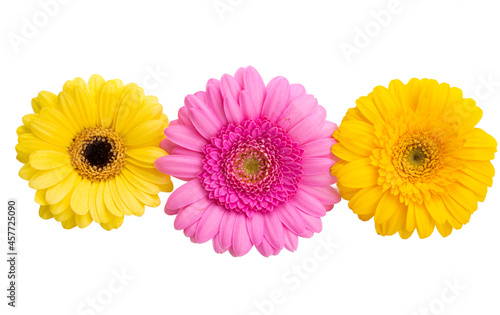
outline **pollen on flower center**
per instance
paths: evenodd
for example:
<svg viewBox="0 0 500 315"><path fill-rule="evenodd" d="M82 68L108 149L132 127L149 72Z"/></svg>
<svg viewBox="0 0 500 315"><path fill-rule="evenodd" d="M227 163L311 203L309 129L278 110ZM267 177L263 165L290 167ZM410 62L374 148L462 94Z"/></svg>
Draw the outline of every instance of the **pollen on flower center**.
<svg viewBox="0 0 500 315"><path fill-rule="evenodd" d="M441 164L440 153L440 144L431 136L425 132L423 133L410 133L400 138L395 147L393 153L393 165L401 177L416 180L424 180L430 177Z"/></svg>
<svg viewBox="0 0 500 315"><path fill-rule="evenodd" d="M112 130L99 127L87 128L76 136L69 148L70 158L71 164L81 176L92 181L106 180L111 178L120 173L125 161L125 155L126 149L121 138Z"/></svg>

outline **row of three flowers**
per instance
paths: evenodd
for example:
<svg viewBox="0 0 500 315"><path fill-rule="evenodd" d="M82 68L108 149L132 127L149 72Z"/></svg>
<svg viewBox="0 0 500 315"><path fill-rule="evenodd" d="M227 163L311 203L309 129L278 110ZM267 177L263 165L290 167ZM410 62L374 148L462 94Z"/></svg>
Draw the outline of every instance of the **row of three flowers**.
<svg viewBox="0 0 500 315"><path fill-rule="evenodd" d="M264 256L276 255L284 248L291 251L297 250L299 237L310 237L322 229L322 218L341 198L338 190L332 187L338 177L338 188L353 210L363 221L374 217L377 233L389 236L397 232L405 239L416 229L421 237L427 237L436 227L443 236L467 223L477 201L483 199L493 175L491 160L496 148L495 140L475 125L480 118L480 109L462 97L460 90L429 80L412 80L405 86L399 81L392 81L389 89L378 87L368 96L358 100L357 107L349 110L340 128L326 119L326 110L299 84L291 84L283 77L274 78L266 85L254 67L239 68L234 76L224 75L220 80L210 79L205 90L186 97L184 106L179 109L178 119L169 123L156 97L145 95L143 89L135 84L124 85L120 80L106 80L94 74L87 82L79 78L67 82L58 95L43 91L32 102L34 113L23 116L23 125L18 128L17 159L24 164L19 174L36 190L35 200L40 206L39 215L45 219L55 218L64 228L87 227L93 220L107 230L120 228L125 215L142 216L146 207L160 206L159 191L170 192L174 189L169 175L187 182L170 194L165 206L165 213L176 216L174 226L197 244L211 240L216 253L228 251L234 256L243 256L254 246ZM441 108L432 108L436 101ZM464 105L469 113L464 117ZM450 119L443 123L444 114Z"/></svg>

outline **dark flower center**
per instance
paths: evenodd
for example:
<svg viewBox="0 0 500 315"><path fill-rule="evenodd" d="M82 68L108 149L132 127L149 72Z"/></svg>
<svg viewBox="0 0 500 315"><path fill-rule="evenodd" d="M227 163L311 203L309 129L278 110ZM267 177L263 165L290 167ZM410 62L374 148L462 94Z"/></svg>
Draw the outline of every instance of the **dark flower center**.
<svg viewBox="0 0 500 315"><path fill-rule="evenodd" d="M126 149L121 138L112 130L99 127L95 127L84 130L76 136L69 148L70 158L71 164L81 176L92 181L107 180L119 174L125 161L125 155Z"/></svg>

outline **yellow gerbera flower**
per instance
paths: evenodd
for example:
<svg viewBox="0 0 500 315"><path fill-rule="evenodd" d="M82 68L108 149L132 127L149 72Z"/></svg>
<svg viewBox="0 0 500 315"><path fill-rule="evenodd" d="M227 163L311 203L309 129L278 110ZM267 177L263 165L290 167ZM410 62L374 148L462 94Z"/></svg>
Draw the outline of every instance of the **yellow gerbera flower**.
<svg viewBox="0 0 500 315"><path fill-rule="evenodd" d="M464 99L460 89L428 79L411 79L406 86L399 80L392 81L388 89L378 85L370 95L357 99L355 108L349 109L339 128L333 133L338 142L332 148L332 152L342 160L333 166L332 172L338 179L338 186L342 196L349 201L349 206L360 219L366 221L374 217L376 232L381 235L392 235L398 232L402 238L409 238L416 228L421 239L433 234L434 226L444 238L455 229L459 229L469 221L471 215L477 208L477 202L485 199L487 187L491 187L494 169L490 161L494 158L497 143L493 137L475 126L482 117L482 112L472 99Z"/></svg>
<svg viewBox="0 0 500 315"><path fill-rule="evenodd" d="M144 213L145 206L156 207L160 204L159 191L171 191L173 187L169 176L162 174L154 168L154 161L167 153L158 146L164 138L163 130L168 126L168 119L162 112L162 107L155 96L145 96L143 89L134 84L125 85L119 80L106 81L98 75L93 75L87 84L81 77L66 82L58 96L43 90L31 101L34 112L23 117L23 124L18 130L17 159L24 164L19 173L20 177L28 181L31 188L36 189L35 200L40 206L39 214L43 219L56 218L66 230L78 226L83 229L94 220L107 230L120 227L126 214L140 216Z"/></svg>

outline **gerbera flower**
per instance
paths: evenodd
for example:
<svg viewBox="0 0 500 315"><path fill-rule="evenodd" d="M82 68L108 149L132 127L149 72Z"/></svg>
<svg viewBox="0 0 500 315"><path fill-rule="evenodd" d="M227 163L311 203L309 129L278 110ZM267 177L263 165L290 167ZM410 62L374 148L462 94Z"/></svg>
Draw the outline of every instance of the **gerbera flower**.
<svg viewBox="0 0 500 315"><path fill-rule="evenodd" d="M134 84L125 85L119 80L104 81L102 77L95 75L89 79L88 84L80 78L65 83L63 90L57 95L44 91L32 100L33 113L23 117L23 125L16 130L20 141L16 147L18 160L24 164L19 173L20 177L29 181L29 186L37 190L35 200L40 206L39 215L45 219L54 218L61 223L64 228L69 229L78 226L83 229L94 220L107 230L120 227L126 214L140 216L144 213L145 205L156 208L160 203L158 191L171 191L173 187L169 177L157 171L154 167L155 159L167 153L157 146L164 137L162 130L169 124L167 118L162 112L162 107L155 96L145 96L143 89Z"/></svg>
<svg viewBox="0 0 500 315"><path fill-rule="evenodd" d="M341 159L332 169L332 173L338 177L338 184L342 197L349 200L349 207L364 221L374 218L376 232L381 235L394 235L397 231L402 238L409 238L416 228L420 239L431 235L435 227L444 238L455 229L459 229L469 221L471 215L477 208L477 201L484 201L488 188L492 185L494 170L490 160L494 159L497 143L494 138L481 129L475 127L481 118L482 112L472 99L464 99L460 89L428 79L411 79L406 86L399 80L392 81L388 88L378 86L368 96L359 98L356 102L356 108L350 108L334 136L339 142L332 147L333 153Z"/></svg>
<svg viewBox="0 0 500 315"><path fill-rule="evenodd" d="M212 79L208 81L205 92L199 92L185 97L185 105L179 111L179 119L173 122L165 131L167 137L160 145L170 154L156 160L156 167L161 171L188 182L171 194L165 207L165 213L177 216L173 225L196 243L203 243L211 239L216 252L221 253L227 250L234 256L244 256L254 245L263 256L277 255L284 248L293 251L297 249L298 237L310 237L322 229L321 219L341 198L331 185L335 182L328 169L335 163L329 147L335 143L331 133L338 127L333 123L326 121L326 112L312 95L307 94L301 85L291 84L283 77L276 77L266 86L255 68L239 68L234 77L226 74L220 80Z"/></svg>

